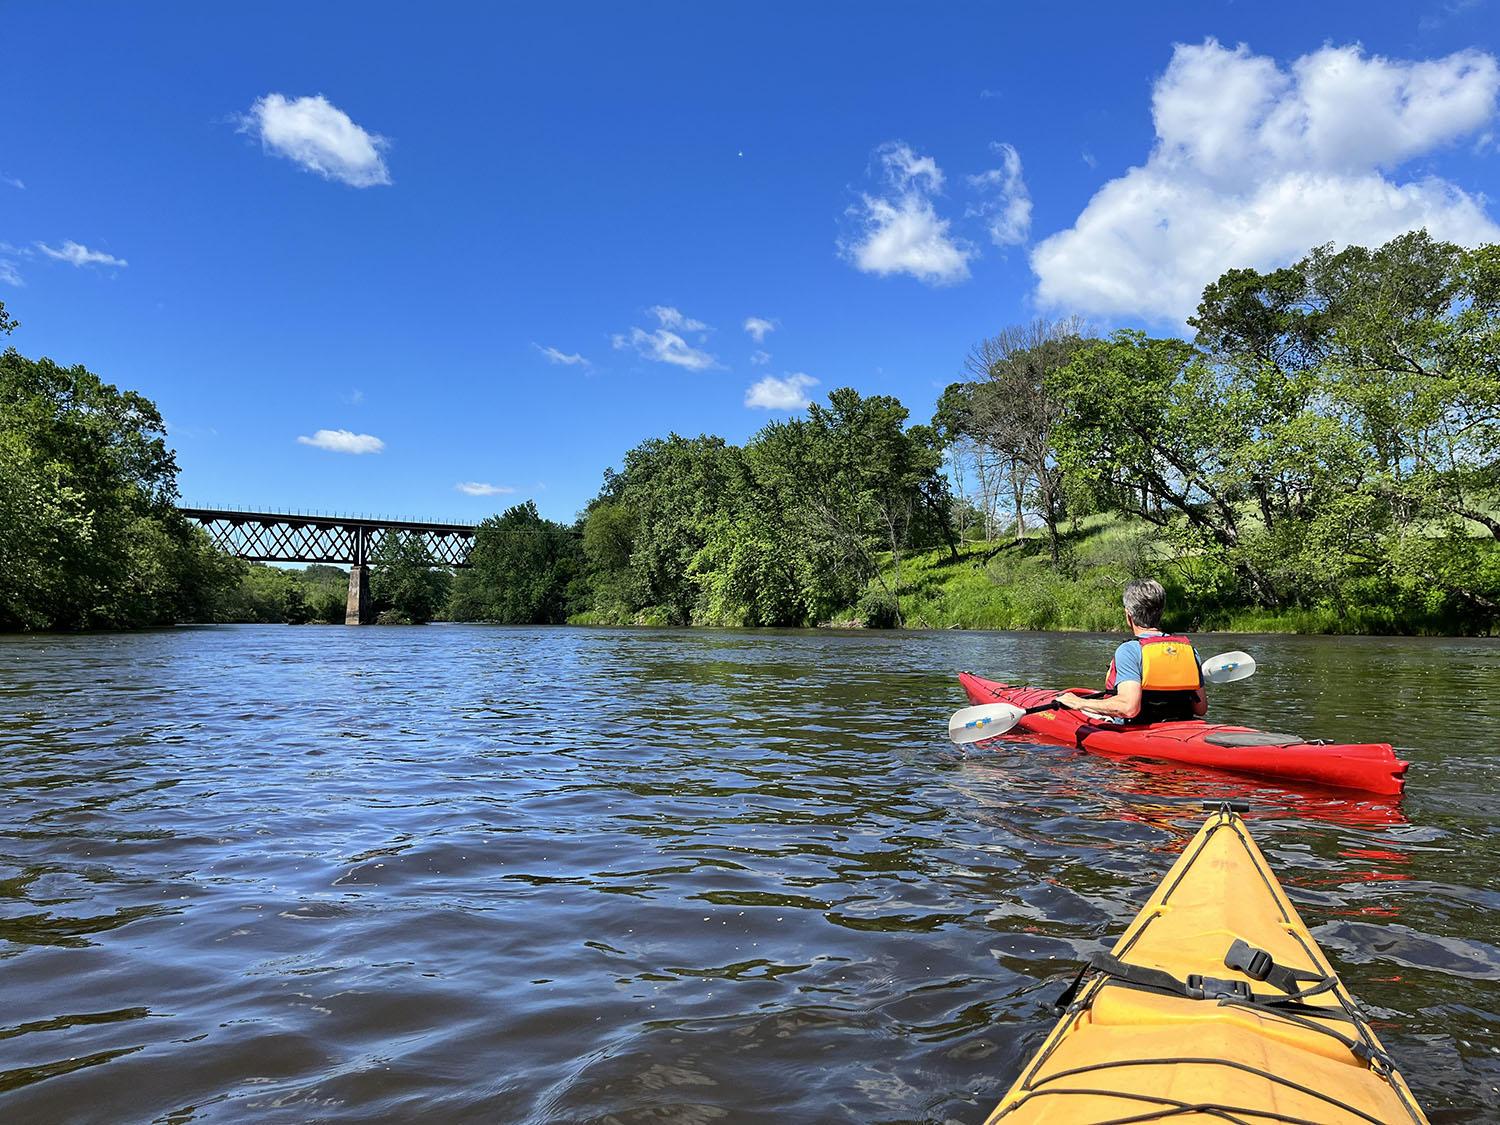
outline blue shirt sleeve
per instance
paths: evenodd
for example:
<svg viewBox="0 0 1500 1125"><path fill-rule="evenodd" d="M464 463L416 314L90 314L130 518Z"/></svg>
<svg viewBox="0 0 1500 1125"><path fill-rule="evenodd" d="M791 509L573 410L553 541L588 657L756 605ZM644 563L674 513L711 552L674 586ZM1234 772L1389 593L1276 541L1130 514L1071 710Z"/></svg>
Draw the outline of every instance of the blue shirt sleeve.
<svg viewBox="0 0 1500 1125"><path fill-rule="evenodd" d="M1114 657L1114 665L1116 672L1116 684L1127 681L1141 682L1142 676L1142 651L1139 643L1132 639L1122 643L1117 647Z"/></svg>

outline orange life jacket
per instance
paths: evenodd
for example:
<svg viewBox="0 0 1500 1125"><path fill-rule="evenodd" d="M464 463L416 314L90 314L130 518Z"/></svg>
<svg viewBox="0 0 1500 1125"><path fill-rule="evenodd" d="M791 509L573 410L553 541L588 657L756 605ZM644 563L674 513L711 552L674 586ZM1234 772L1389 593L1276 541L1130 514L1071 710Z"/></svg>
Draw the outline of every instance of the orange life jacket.
<svg viewBox="0 0 1500 1125"><path fill-rule="evenodd" d="M1179 636L1162 635L1139 638L1142 650L1142 691L1179 691L1196 690L1201 684L1199 665L1194 651L1187 639Z"/></svg>
<svg viewBox="0 0 1500 1125"><path fill-rule="evenodd" d="M1133 722L1149 722L1190 719L1194 717L1194 694L1201 686L1201 673L1196 655L1189 641L1184 637L1166 634L1136 638L1142 653L1142 709ZM1112 661L1105 687L1112 692L1116 682L1116 670Z"/></svg>

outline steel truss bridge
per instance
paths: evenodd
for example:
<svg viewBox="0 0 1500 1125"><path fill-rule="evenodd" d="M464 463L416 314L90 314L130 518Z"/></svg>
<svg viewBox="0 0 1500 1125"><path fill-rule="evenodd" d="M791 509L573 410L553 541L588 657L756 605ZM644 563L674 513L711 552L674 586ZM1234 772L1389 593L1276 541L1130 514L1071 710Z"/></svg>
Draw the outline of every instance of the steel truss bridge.
<svg viewBox="0 0 1500 1125"><path fill-rule="evenodd" d="M179 508L183 515L204 527L214 544L225 552L250 561L321 563L367 566L391 532L418 536L437 566L468 567L475 525L309 514L274 513L225 509Z"/></svg>
<svg viewBox="0 0 1500 1125"><path fill-rule="evenodd" d="M369 592L369 564L392 533L418 536L436 566L467 568L476 527L472 525L314 514L180 507L181 514L203 526L216 546L227 553L249 561L344 564L351 567L346 624L362 624L370 621L372 602Z"/></svg>

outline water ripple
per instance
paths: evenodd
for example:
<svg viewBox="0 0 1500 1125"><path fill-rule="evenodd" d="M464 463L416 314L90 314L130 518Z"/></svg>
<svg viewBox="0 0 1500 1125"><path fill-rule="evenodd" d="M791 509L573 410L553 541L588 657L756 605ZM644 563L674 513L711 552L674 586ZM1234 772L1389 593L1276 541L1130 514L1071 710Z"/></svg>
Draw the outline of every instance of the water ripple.
<svg viewBox="0 0 1500 1125"><path fill-rule="evenodd" d="M962 754L941 738L961 667L1044 683L1079 682L1113 642L1088 636L442 628L196 628L123 635L0 638L0 977L8 1007L0 1038L0 1112L29 1121L323 1121L714 1122L982 1120L1052 1022L1051 1000L1078 963L1124 926L1194 830L1202 800L1249 799L1262 848L1434 1116L1456 1119L1494 1103L1500 1025L1493 998L1474 987L1500 975L1487 914L1498 908L1496 718L1451 701L1486 698L1500 648L1488 642L1242 638L1262 672L1213 700L1224 719L1400 744L1416 762L1404 804L1013 742ZM1431 699L1447 700L1454 726L1433 730Z"/></svg>

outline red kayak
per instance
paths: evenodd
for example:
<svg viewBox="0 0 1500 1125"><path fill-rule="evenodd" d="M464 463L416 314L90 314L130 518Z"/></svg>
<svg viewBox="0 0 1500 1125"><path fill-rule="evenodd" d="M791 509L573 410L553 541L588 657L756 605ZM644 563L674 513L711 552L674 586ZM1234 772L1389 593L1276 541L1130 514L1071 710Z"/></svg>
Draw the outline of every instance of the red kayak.
<svg viewBox="0 0 1500 1125"><path fill-rule="evenodd" d="M1119 724L1093 719L1079 711L1057 708L1023 716L1017 726L1041 740L1107 755L1144 757L1390 795L1401 795L1409 763L1396 757L1389 744L1335 744L1197 720L1136 724ZM1010 686L961 672L959 680L972 704L1005 703L1028 709L1051 702L1060 691Z"/></svg>

